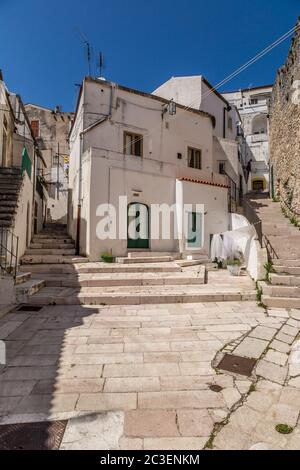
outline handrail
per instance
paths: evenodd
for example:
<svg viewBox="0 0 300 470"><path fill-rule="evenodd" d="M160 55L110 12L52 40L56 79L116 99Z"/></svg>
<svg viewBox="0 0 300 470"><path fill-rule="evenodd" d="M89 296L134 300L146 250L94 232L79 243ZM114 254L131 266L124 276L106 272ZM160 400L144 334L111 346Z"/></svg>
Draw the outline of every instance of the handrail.
<svg viewBox="0 0 300 470"><path fill-rule="evenodd" d="M16 280L18 265L18 257L19 241L19 237L14 234L8 229L4 227L0 227L0 265L1 271L9 274L13 276L14 280Z"/></svg>
<svg viewBox="0 0 300 470"><path fill-rule="evenodd" d="M268 253L269 260L274 259L274 258L279 259L279 257L271 243L267 236L264 234L263 233L263 238L265 245L266 248Z"/></svg>

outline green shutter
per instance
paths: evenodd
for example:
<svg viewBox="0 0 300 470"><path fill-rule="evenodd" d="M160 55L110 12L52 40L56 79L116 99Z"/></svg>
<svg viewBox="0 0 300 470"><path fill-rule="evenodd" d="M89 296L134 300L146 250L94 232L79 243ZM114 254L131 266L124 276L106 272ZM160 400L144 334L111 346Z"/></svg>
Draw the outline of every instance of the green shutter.
<svg viewBox="0 0 300 470"><path fill-rule="evenodd" d="M30 159L26 148L24 146L22 153L22 169L21 171L23 176L25 169L27 173L29 178L31 179L32 168L32 164Z"/></svg>

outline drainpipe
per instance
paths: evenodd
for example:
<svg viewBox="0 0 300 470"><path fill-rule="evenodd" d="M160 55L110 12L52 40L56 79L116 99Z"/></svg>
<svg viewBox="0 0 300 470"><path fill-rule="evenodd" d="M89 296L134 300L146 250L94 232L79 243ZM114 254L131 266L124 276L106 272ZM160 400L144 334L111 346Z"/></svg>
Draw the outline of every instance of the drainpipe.
<svg viewBox="0 0 300 470"><path fill-rule="evenodd" d="M110 91L109 111L108 115L102 118L82 131L80 134L80 140L79 163L79 170L78 174L79 174L78 182L79 186L78 191L77 219L76 236L76 254L80 256L80 241L81 219L82 195L82 167L83 145L83 139L84 135L94 128L106 121L111 119L112 115L113 101L113 90L114 84L111 82Z"/></svg>

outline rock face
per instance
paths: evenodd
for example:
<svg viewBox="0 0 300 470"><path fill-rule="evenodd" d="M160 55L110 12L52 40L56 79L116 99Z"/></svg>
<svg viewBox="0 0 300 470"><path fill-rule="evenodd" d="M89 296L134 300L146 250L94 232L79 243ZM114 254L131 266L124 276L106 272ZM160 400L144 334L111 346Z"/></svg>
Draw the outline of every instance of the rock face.
<svg viewBox="0 0 300 470"><path fill-rule="evenodd" d="M273 176L275 194L279 195L283 205L290 215L300 219L300 106L300 18L299 18L286 62L278 71L274 87L270 105L270 163Z"/></svg>

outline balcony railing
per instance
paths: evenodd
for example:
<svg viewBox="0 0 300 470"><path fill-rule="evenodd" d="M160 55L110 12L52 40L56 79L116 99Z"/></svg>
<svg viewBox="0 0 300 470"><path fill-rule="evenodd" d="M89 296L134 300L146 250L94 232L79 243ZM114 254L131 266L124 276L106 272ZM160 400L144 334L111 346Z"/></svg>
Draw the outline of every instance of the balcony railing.
<svg viewBox="0 0 300 470"><path fill-rule="evenodd" d="M1 272L7 273L13 276L14 280L16 278L18 266L18 258L19 238L15 235L7 228L0 227L0 264Z"/></svg>

